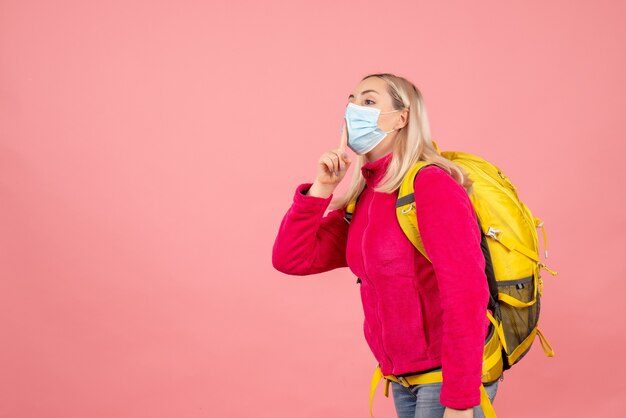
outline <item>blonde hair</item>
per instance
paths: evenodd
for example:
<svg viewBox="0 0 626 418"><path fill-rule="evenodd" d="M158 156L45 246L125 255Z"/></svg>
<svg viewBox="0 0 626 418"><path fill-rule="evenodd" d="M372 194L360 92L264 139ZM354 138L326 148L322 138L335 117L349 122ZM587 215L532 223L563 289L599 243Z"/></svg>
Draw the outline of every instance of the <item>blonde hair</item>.
<svg viewBox="0 0 626 418"><path fill-rule="evenodd" d="M417 161L428 161L442 168L471 194L472 181L464 169L451 161L440 155L432 142L426 108L421 92L415 85L402 77L387 73L365 75L362 80L372 77L379 77L387 82L387 90L392 99L393 110L409 109L407 125L398 131L393 147L393 154L386 172L373 190L377 192L391 193L399 188L406 174ZM343 208L361 193L366 184L361 169L366 160L366 155L360 155L355 159L353 176L346 192L332 201L330 205L331 209Z"/></svg>

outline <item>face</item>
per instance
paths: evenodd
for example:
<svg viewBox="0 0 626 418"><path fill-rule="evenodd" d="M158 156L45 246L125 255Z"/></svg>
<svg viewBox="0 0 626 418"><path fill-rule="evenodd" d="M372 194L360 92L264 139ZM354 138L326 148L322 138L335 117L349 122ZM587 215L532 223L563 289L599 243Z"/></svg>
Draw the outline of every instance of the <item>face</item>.
<svg viewBox="0 0 626 418"><path fill-rule="evenodd" d="M349 102L366 107L374 107L380 109L381 113L378 120L378 127L384 131L395 130L387 135L376 147L366 154L370 160L374 159L385 154L390 151L400 128L406 126L408 118L408 109L404 109L400 112L386 113L394 110L392 104L392 99L387 90L387 84L385 80L377 77L369 77L358 84L349 97Z"/></svg>

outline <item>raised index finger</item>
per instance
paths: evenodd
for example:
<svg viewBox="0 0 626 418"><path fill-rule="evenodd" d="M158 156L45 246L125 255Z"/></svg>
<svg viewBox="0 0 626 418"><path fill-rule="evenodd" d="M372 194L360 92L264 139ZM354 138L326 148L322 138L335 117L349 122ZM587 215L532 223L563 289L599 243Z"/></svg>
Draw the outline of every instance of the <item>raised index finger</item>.
<svg viewBox="0 0 626 418"><path fill-rule="evenodd" d="M339 145L339 149L342 151L344 151L347 146L347 139L348 139L345 119L344 117L344 121L341 136Z"/></svg>

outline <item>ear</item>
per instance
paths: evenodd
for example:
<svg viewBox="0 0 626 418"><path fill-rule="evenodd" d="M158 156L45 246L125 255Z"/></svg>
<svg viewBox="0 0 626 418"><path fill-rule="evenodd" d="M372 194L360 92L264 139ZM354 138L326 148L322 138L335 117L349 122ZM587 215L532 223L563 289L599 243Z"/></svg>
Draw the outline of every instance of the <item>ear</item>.
<svg viewBox="0 0 626 418"><path fill-rule="evenodd" d="M399 129L404 128L407 124L408 122L409 110L404 108L400 114L400 120L396 126L395 125L395 129Z"/></svg>

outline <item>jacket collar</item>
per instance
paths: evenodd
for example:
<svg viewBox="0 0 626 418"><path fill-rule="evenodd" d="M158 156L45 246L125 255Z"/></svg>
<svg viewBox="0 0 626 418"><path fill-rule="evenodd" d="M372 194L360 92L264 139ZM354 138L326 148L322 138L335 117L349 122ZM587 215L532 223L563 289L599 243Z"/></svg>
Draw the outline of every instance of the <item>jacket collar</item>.
<svg viewBox="0 0 626 418"><path fill-rule="evenodd" d="M389 153L381 157L376 160L368 162L361 166L361 171L365 179L367 186L372 187L376 186L376 185L384 175L391 160L393 155L393 151L390 151Z"/></svg>

